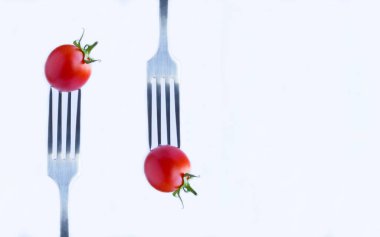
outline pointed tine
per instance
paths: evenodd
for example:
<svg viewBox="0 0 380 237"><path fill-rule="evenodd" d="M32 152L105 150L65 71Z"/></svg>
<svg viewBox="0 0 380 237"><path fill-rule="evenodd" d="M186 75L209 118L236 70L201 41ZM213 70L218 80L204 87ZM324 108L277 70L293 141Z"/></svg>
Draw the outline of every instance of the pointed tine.
<svg viewBox="0 0 380 237"><path fill-rule="evenodd" d="M148 82L147 92L147 96L148 112L148 127L149 145L149 149L151 149L152 143L152 83L150 82Z"/></svg>
<svg viewBox="0 0 380 237"><path fill-rule="evenodd" d="M175 80L174 86L175 86L174 90L175 102L175 111L176 127L177 145L177 147L180 147L180 114L179 91L179 83L176 81Z"/></svg>
<svg viewBox="0 0 380 237"><path fill-rule="evenodd" d="M67 113L67 124L66 129L67 127L66 134L66 157L69 158L70 158L71 144L71 92L69 92L68 95Z"/></svg>
<svg viewBox="0 0 380 237"><path fill-rule="evenodd" d="M156 80L157 86L156 92L157 106L157 125L158 145L161 145L161 82L161 78L157 78Z"/></svg>
<svg viewBox="0 0 380 237"><path fill-rule="evenodd" d="M169 145L171 144L170 137L170 130L171 132L170 123L170 78L166 78L165 89L166 108L166 116L167 134L167 144Z"/></svg>
<svg viewBox="0 0 380 237"><path fill-rule="evenodd" d="M75 155L76 157L79 153L80 149L80 128L81 106L81 90L79 89L78 91L77 106L76 124L75 135Z"/></svg>
<svg viewBox="0 0 380 237"><path fill-rule="evenodd" d="M59 92L58 101L58 115L57 132L57 159L60 154L61 154L62 146L62 92Z"/></svg>
<svg viewBox="0 0 380 237"><path fill-rule="evenodd" d="M48 124L48 154L50 155L52 154L53 146L53 126L52 109L52 88L50 88L49 97L49 107Z"/></svg>

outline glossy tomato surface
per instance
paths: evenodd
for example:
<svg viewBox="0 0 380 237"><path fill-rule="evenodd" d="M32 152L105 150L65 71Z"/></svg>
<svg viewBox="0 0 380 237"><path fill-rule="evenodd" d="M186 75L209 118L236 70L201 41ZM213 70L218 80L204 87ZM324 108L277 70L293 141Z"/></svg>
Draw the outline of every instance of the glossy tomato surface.
<svg viewBox="0 0 380 237"><path fill-rule="evenodd" d="M84 54L81 49L74 45L61 45L53 50L48 57L45 66L45 74L47 79L51 86L61 91L67 92L76 90L81 88L88 80L91 74L91 66L84 61Z"/></svg>
<svg viewBox="0 0 380 237"><path fill-rule="evenodd" d="M183 178L184 174L188 173L190 169L190 162L188 158L184 152L178 148L173 146L166 145L162 145L150 151L148 155L145 160L144 167L145 174L148 181L154 188L160 191L165 192L172 192L179 188L183 183Z"/></svg>

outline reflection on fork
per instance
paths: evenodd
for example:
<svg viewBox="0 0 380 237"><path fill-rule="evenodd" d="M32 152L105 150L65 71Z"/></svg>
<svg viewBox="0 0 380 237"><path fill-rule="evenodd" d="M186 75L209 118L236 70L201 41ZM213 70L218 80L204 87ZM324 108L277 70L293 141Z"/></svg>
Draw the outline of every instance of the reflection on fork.
<svg viewBox="0 0 380 237"><path fill-rule="evenodd" d="M77 174L78 168L78 157L80 145L80 127L81 91L62 93L50 88L49 99L48 137L48 175L55 181L58 186L60 195L60 211L61 215L60 228L60 237L69 237L68 218L68 192L70 183L73 177ZM72 99L77 102L72 103Z"/></svg>

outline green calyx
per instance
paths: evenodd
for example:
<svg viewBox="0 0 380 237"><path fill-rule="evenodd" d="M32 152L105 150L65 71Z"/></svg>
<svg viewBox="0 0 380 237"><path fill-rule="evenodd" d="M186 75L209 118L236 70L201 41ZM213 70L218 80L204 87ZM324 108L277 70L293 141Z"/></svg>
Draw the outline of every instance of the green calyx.
<svg viewBox="0 0 380 237"><path fill-rule="evenodd" d="M183 184L176 190L172 193L174 197L178 197L180 199L183 209L184 207L183 201L180 195L181 190L182 190L187 193L190 192L194 194L195 195L197 195L197 193L191 186L189 182L190 179L197 177L200 177L187 173L186 172L183 176Z"/></svg>
<svg viewBox="0 0 380 237"><path fill-rule="evenodd" d="M90 54L93 49L98 43L99 42L95 42L95 43L91 45L87 44L83 47L81 45L81 41L83 37L85 31L83 28L83 32L79 40L76 40L72 43L81 50L84 55L84 61L87 65L88 64L92 63L96 61L100 61L101 60L97 60L90 57Z"/></svg>

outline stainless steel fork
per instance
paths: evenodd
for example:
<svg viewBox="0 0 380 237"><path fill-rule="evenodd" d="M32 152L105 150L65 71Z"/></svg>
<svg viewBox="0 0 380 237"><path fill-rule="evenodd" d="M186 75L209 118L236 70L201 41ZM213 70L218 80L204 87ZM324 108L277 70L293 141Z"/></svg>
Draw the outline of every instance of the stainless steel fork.
<svg viewBox="0 0 380 237"><path fill-rule="evenodd" d="M177 75L177 66L173 59L170 56L168 49L167 29L168 7L168 0L160 0L160 25L159 46L157 51L153 58L150 59L147 64L147 93L148 115L148 124L149 148L152 149L152 146L164 144L173 145L180 147L180 128L179 83ZM165 102L165 106L161 104L162 98ZM170 112L174 110L174 115ZM154 111L153 107L157 107ZM165 113L161 113L161 111L165 111Z"/></svg>
<svg viewBox="0 0 380 237"><path fill-rule="evenodd" d="M62 104L63 98L62 92L58 92L58 98L53 96L53 90L51 87L49 95L49 107L48 130L48 175L55 181L58 186L60 195L60 237L69 237L68 208L68 196L69 186L72 179L77 173L78 169L78 157L80 145L80 121L81 99L81 91L65 93L65 99L64 104L67 108L66 125L64 130L62 115L63 108ZM72 93L76 94L77 103L72 106ZM65 143L62 138L64 133L66 137ZM65 145L65 151L61 148ZM53 107L54 103L58 107ZM71 123L76 123L73 127ZM74 127L74 134L72 132Z"/></svg>

